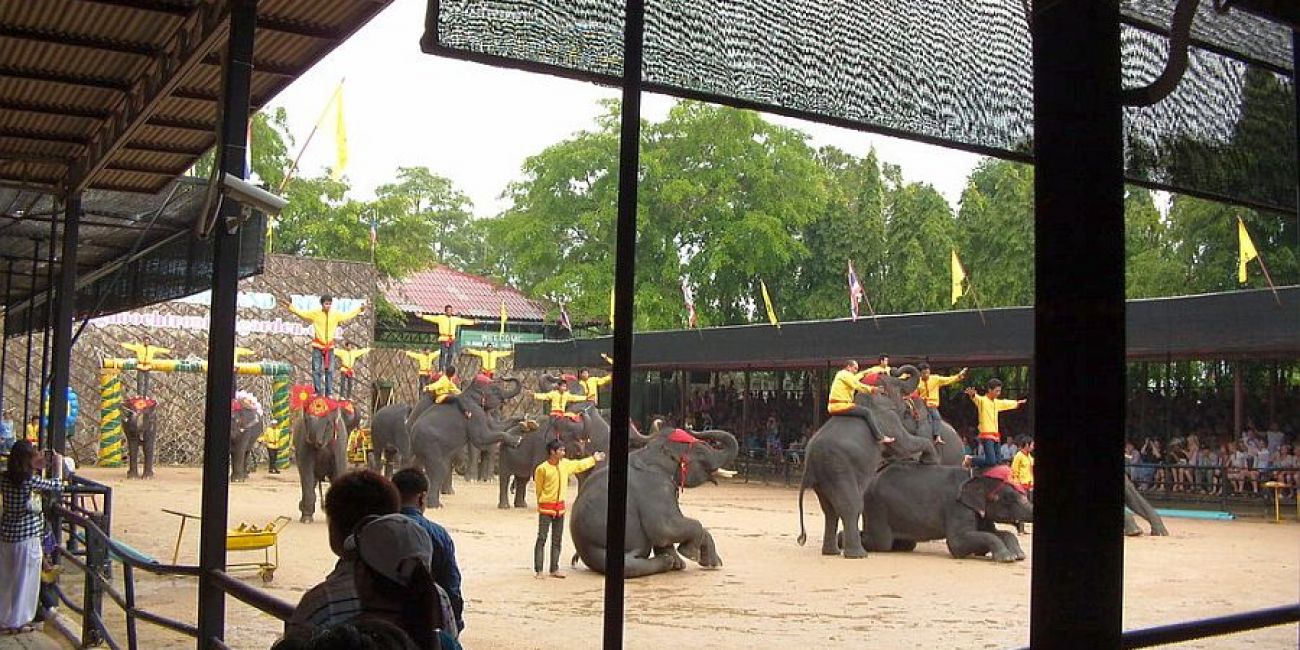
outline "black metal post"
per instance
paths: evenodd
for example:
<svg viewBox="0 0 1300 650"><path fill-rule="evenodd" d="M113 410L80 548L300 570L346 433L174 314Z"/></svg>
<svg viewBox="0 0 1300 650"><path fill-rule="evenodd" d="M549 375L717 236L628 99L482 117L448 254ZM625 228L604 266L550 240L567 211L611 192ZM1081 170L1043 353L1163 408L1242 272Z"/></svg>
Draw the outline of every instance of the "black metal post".
<svg viewBox="0 0 1300 650"><path fill-rule="evenodd" d="M67 440L66 422L68 410L68 388L70 380L72 338L72 324L75 306L79 228L82 209L81 194L75 193L66 197L59 285L54 313L54 347L50 393L50 448L66 454Z"/></svg>
<svg viewBox="0 0 1300 650"><path fill-rule="evenodd" d="M2 417L7 389L7 380L8 338L3 330L7 328L7 322L5 327L0 329L0 417ZM5 284L2 307L8 312L12 289L12 280L14 264L14 259L10 258L6 260ZM26 423L16 423L14 433L16 437L21 435L21 428Z"/></svg>
<svg viewBox="0 0 1300 650"><path fill-rule="evenodd" d="M615 312L613 334L612 434L609 457L610 477L607 523L608 555L605 575L603 647L607 650L621 649L623 645L624 557L628 468L632 343L634 319L635 264L639 163L641 78L644 14L644 0L627 0L625 12L624 49L615 261Z"/></svg>
<svg viewBox="0 0 1300 650"><path fill-rule="evenodd" d="M55 242L58 241L57 217L52 216L50 220L50 244L47 249L45 278L46 284L46 299L43 306L44 315L43 320L40 369L39 373L41 390L38 396L38 412L43 414L50 413L49 402L52 392L49 372L50 348L50 336L54 315L55 289L54 277L55 251ZM38 430L39 448L49 448L50 432L53 419L48 417L42 418Z"/></svg>
<svg viewBox="0 0 1300 650"><path fill-rule="evenodd" d="M1035 387L1030 397L1045 407L1036 411L1036 501L1030 627L1033 648L1119 648L1122 625L1123 539L1122 535L1125 348L1123 177L1119 0L1036 2L1032 21L1035 129Z"/></svg>
<svg viewBox="0 0 1300 650"><path fill-rule="evenodd" d="M39 251L40 243L38 239L33 239L33 251L31 261L29 293L25 310L25 327L27 334L26 354L24 376L24 398L22 431L25 436L26 426L30 418L30 402L33 336L32 331L32 319L37 273L37 267L39 263Z"/></svg>
<svg viewBox="0 0 1300 650"><path fill-rule="evenodd" d="M205 421L203 483L201 505L200 575L198 601L198 648L217 647L216 640L224 639L225 595L212 572L226 568L226 545L231 411L230 405L234 389L234 346L240 233L227 226L227 218L237 215L240 206L228 200L223 203L212 233L213 257ZM226 56L223 67L223 107L217 163L225 173L245 179L246 132L250 115L250 88L257 0L233 0L230 5L230 28Z"/></svg>

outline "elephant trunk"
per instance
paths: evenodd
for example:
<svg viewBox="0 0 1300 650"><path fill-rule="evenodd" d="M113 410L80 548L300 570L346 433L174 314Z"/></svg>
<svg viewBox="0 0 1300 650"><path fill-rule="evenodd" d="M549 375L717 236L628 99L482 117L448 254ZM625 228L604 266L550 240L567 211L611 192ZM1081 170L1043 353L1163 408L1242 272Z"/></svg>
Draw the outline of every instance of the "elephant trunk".
<svg viewBox="0 0 1300 650"><path fill-rule="evenodd" d="M519 395L522 389L522 385L519 379L511 377L500 380L502 387L501 392L502 401L511 399ZM507 388L508 385L513 387L513 389Z"/></svg>
<svg viewBox="0 0 1300 650"><path fill-rule="evenodd" d="M738 453L739 446L735 437L726 431L718 430L707 430L695 433L695 437L710 444L714 448L712 452L705 455L705 461L710 473L720 469L733 462Z"/></svg>
<svg viewBox="0 0 1300 650"><path fill-rule="evenodd" d="M906 374L908 375L907 379L901 381L901 386L900 391L902 396L908 396L916 390L919 383L920 375L919 370L914 366L909 364L901 367L897 371L899 375Z"/></svg>

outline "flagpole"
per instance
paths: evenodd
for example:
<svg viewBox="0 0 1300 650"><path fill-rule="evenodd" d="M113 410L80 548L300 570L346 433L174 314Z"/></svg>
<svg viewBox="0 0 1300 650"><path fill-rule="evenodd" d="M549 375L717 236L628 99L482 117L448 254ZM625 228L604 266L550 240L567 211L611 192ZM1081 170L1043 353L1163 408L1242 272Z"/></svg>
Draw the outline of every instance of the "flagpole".
<svg viewBox="0 0 1300 650"><path fill-rule="evenodd" d="M1259 264L1275 299L1276 304L1280 307L1282 305L1279 294L1263 261L1262 256L1256 250L1256 260Z"/></svg>
<svg viewBox="0 0 1300 650"><path fill-rule="evenodd" d="M878 315L874 311L866 294L865 289L863 292L863 300L868 308L870 314L871 314L873 323L878 330L881 329L878 320Z"/></svg>
<svg viewBox="0 0 1300 650"><path fill-rule="evenodd" d="M958 258L957 262L970 285L970 293L975 304L983 325L987 327L987 323L978 296L976 286L973 281L973 277L965 267L963 263Z"/></svg>

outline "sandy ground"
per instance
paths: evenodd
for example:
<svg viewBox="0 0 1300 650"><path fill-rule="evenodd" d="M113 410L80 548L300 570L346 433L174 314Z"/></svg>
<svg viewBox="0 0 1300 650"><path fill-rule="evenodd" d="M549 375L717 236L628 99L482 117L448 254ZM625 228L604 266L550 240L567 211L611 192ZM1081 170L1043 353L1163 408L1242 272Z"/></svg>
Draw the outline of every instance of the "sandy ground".
<svg viewBox="0 0 1300 650"><path fill-rule="evenodd" d="M726 566L706 572L693 565L680 572L635 580L627 584L627 648L752 646L760 639L765 647L1008 648L1027 645L1032 535L1021 538L1030 559L1011 565L949 558L942 543L923 543L911 554L878 554L856 561L819 555L820 513L809 494L809 545L798 547L797 489L750 484L699 487L683 496L683 509L711 529ZM449 529L456 540L467 602L467 629L462 638L466 648L597 648L600 644L603 578L583 568L568 569L568 580L534 580L530 564L537 519L531 510L497 510L495 484L460 484L443 509L426 513ZM1125 627L1134 628L1294 602L1300 597L1300 524L1253 521L1219 522L1172 519L1169 538L1135 537L1126 542ZM280 565L269 591L293 603L333 567L322 514L310 526L296 523L297 481L293 471L275 477L260 473L230 489L230 522L264 524L282 513L296 519L280 536ZM160 508L199 512L199 470L163 467L153 481L125 481L123 470L89 468L83 474L114 486L114 536L165 562L171 558L180 521ZM195 580L149 576L139 580L137 601L147 609L194 622ZM236 648L269 648L281 630L278 622L230 599L227 616L227 640ZM1293 625L1187 644L1183 648L1296 648L1298 630ZM141 625L142 648L191 648L193 642L151 625ZM182 541L180 562L197 563L197 526L189 526ZM254 572L243 571L250 584L262 584ZM232 553L231 563L257 558ZM566 532L565 559L573 553Z"/></svg>

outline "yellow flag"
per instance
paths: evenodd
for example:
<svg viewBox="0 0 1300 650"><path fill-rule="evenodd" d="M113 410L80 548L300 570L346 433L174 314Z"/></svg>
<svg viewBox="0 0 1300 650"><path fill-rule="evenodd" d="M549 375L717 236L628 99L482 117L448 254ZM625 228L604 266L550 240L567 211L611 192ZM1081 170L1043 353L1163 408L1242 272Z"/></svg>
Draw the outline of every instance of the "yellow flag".
<svg viewBox="0 0 1300 650"><path fill-rule="evenodd" d="M955 305L956 303L964 293L963 283L966 279L966 274L954 248L951 251L951 304Z"/></svg>
<svg viewBox="0 0 1300 650"><path fill-rule="evenodd" d="M343 86L341 81L335 93L335 104L336 122L335 127L336 165L333 171L333 177L336 181L341 177L348 161L348 147L344 116Z"/></svg>
<svg viewBox="0 0 1300 650"><path fill-rule="evenodd" d="M499 333L504 336L508 315L505 300L503 299L500 306L500 328Z"/></svg>
<svg viewBox="0 0 1300 650"><path fill-rule="evenodd" d="M763 299L765 304L766 310L770 323L779 329L780 325L767 288L764 281L760 279L760 286Z"/></svg>
<svg viewBox="0 0 1300 650"><path fill-rule="evenodd" d="M1243 221L1238 217L1239 256L1238 277L1239 283L1247 283L1247 263L1259 257L1257 251L1247 231Z"/></svg>
<svg viewBox="0 0 1300 650"><path fill-rule="evenodd" d="M615 292L612 287L610 292L609 313L609 323L611 328L613 328L615 323L614 315L615 309Z"/></svg>

